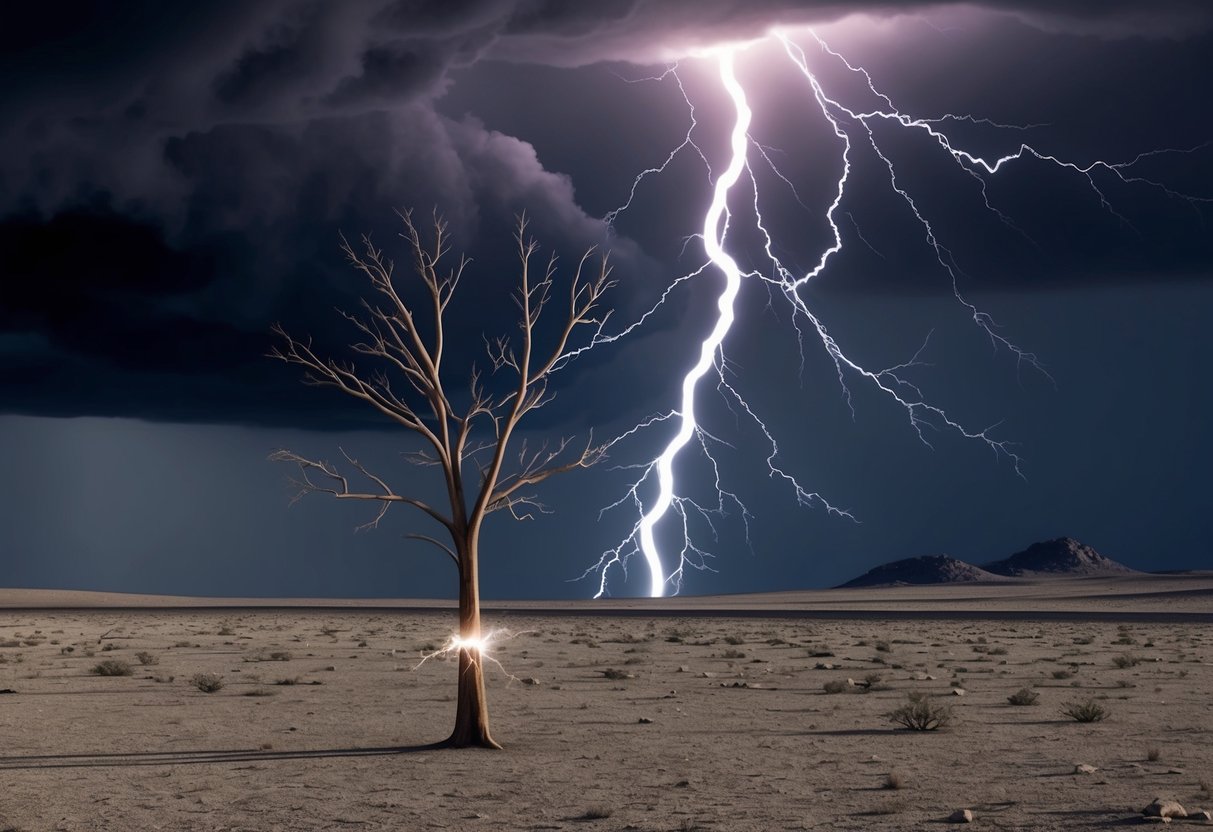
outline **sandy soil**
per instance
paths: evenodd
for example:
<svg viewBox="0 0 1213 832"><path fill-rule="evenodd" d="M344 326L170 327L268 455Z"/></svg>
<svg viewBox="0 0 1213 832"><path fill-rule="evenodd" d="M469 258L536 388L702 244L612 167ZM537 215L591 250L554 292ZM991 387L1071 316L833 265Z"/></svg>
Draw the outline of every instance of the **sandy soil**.
<svg viewBox="0 0 1213 832"><path fill-rule="evenodd" d="M1213 807L1213 610L1195 582L1160 591L1174 602L1109 600L1095 581L1084 605L1071 588L1070 614L1145 613L1146 620L1035 620L1034 602L938 601L936 606L963 615L967 603L986 605L966 618L884 619L876 607L852 602L863 618L777 617L791 602L752 603L760 616L587 615L584 607L551 611L515 609L488 615L488 626L508 629L493 651L508 672L490 676L491 712L503 752L416 750L445 736L453 719L454 664L418 659L450 634L453 616L442 610L165 608L151 609L11 609L0 612L0 690L1 770L0 829L124 830L431 829L713 830L934 828L956 808L971 808L979 825L1010 829L1100 829L1128 823L1158 794L1176 798L1188 808ZM954 709L950 727L927 733L898 729L884 716L917 690ZM1082 725L1059 713L1065 703L1091 698L1111 712L1106 721ZM868 591L867 602L892 612L923 602L923 591ZM89 670L110 658L131 664L131 676L100 677ZM223 689L205 694L189 682L197 672L222 676ZM1037 705L1013 707L1006 698L1024 685L1039 692ZM0 605L30 608L30 596L4 592ZM841 682L844 693L826 693L828 682Z"/></svg>

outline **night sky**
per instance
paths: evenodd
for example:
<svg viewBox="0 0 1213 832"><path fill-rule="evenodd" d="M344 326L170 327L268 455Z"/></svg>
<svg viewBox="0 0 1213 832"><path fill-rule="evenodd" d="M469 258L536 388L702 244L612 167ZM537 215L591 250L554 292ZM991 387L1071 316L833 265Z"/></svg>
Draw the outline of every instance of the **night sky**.
<svg viewBox="0 0 1213 832"><path fill-rule="evenodd" d="M690 115L673 76L654 81L674 62L696 112L694 140L716 172L726 165L732 113L707 47L786 29L832 94L856 108L873 104L856 77L814 45L810 25L909 114L964 113L1027 130L961 121L941 124L955 143L995 157L1024 143L1077 164L1144 158L1122 175L1092 172L1106 206L1081 174L1029 158L986 178L987 211L980 185L924 134L877 125L876 137L962 271L959 286L1009 340L1037 356L1047 375L993 344L961 303L879 158L858 146L838 219L844 247L801 294L848 355L875 369L901 364L928 342L908 378L958 422L1014 444L1022 474L982 442L929 428L922 443L901 409L860 378L848 377L853 413L822 344L806 337L802 358L788 310L757 277L745 281L725 348L730 379L778 439L782 467L858 521L797 505L795 494L767 472L765 438L705 382L699 400L724 485L750 507L749 540L736 512L697 533L715 571L688 574L686 594L828 587L893 558L942 553L980 563L1065 534L1140 570L1212 568L1213 278L1213 12L1206 1L997 0L965 4L698 1L384 0L346 2L3 4L0 33L0 585L207 595L420 597L454 595L449 561L404 534L432 530L419 515L393 509L377 530L354 533L375 511L314 496L290 506L289 471L265 459L277 447L334 460L343 446L406 492L438 498L434 473L400 463L417 442L335 391L303 387L297 369L266 358L276 321L339 358L354 335L333 308L355 308L366 284L343 260L338 236L366 234L406 262L395 209L440 210L471 263L449 323L451 386L482 353L482 336L511 331L513 217L525 210L534 235L568 267L588 245L606 245L615 268L613 332L638 319L676 279L704 263L699 233L712 188L703 160L685 148L661 175L646 178L610 230L600 218L626 201L637 173L659 164L686 137ZM626 340L597 346L558 375L557 399L524 424L528 440L563 435L610 437L676 405L681 379L711 323L721 279L711 270L676 287L664 306ZM494 514L482 542L483 593L489 598L592 596L597 580L572 582L636 522L628 504L601 516L672 433L660 426L615 449L606 465L554 479L541 495L555 513L527 523ZM738 54L737 69L755 114L751 132L797 193L751 154L766 221L787 266L807 271L832 240L826 216L841 170L841 146L779 43L769 38ZM748 221L753 192L747 178L732 194L737 228L729 249L744 268L771 271ZM690 495L710 502L712 469L689 451L676 468ZM609 582L615 595L644 592L643 563Z"/></svg>

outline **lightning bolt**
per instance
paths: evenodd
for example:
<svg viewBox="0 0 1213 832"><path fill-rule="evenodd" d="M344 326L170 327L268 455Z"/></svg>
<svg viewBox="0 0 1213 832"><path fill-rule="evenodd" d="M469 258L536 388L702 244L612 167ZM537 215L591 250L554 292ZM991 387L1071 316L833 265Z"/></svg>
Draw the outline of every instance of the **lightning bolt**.
<svg viewBox="0 0 1213 832"><path fill-rule="evenodd" d="M959 287L964 273L911 192L899 180L897 168L876 137L871 124L880 121L925 134L977 183L982 204L1009 228L1024 234L989 198L986 180L1016 161L1032 158L1084 179L1103 209L1131 228L1099 186L1095 173L1108 174L1122 183L1150 187L1199 208L1213 199L1180 191L1131 172L1136 163L1161 153L1190 153L1205 148L1150 150L1126 162L1072 162L1020 141L1016 151L990 159L959 146L944 130L949 123L966 123L1007 130L1027 130L1040 125L1010 125L967 114L948 113L925 119L904 113L876 85L866 68L854 65L811 30L809 35L823 54L860 78L876 104L867 109L848 106L829 94L811 67L806 53L787 33L776 30L771 34L805 81L810 98L840 143L840 174L824 216L831 238L810 269L797 274L782 262L762 214L759 182L749 158L751 150L807 210L792 180L777 167L768 148L748 135L753 116L735 69L736 53L753 45L717 48L719 79L735 110L728 166L715 178L704 153L694 141L695 109L675 65L648 81L674 79L690 113L690 125L682 142L658 165L645 169L634 180L625 203L605 216L608 225L633 204L644 179L662 174L679 154L690 149L704 162L713 193L699 234L707 260L672 282L652 307L614 336L600 332L591 346L624 338L648 321L682 284L714 272L724 277L715 324L701 343L696 363L683 375L679 408L647 418L609 443L608 448L668 422L677 429L655 460L626 467L642 471L620 499L602 511L632 505L640 515L624 537L581 576L598 575L598 597L607 593L609 572L617 568L625 573L631 557L641 554L649 573L649 596L680 591L686 567L706 570L712 554L692 541L692 518L701 519L715 536L714 520L732 508L740 511L748 541L750 513L735 493L724 488L712 445L725 443L702 428L696 414L696 392L710 371L716 376L716 389L734 414L755 424L770 450L766 460L769 476L788 485L800 506L820 505L831 513L853 520L853 516L805 487L782 465L776 437L730 379L730 369L722 348L735 319L735 302L745 279L760 281L789 304L804 368L806 339L815 338L832 361L845 400L854 415L849 379L869 384L903 412L917 439L930 447L926 429L947 431L986 445L996 457L1006 459L1021 478L1021 459L1007 442L992 435L997 426L970 428L928 399L903 371L920 365L930 337L908 361L882 369L869 369L849 356L804 299L800 289L822 273L847 239L837 219L841 212L851 221L856 239L879 255L843 206L858 144L869 148L885 170L891 192L906 206L961 306L995 349L1004 349L1051 380L1037 356L1000 334L992 317L968 300ZM752 187L755 230L760 234L767 270L743 271L726 247L730 220L729 198L744 176ZM716 505L704 505L678 492L673 463L694 438L714 475ZM677 563L668 573L656 537L657 526L672 512L680 522L683 537ZM644 494L657 489L647 506Z"/></svg>

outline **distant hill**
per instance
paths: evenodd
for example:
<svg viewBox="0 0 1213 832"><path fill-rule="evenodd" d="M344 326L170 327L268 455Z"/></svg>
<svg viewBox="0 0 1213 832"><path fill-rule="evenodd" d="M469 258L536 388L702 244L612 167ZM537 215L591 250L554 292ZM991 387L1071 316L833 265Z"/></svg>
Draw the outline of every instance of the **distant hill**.
<svg viewBox="0 0 1213 832"><path fill-rule="evenodd" d="M987 564L982 568L997 575L1012 577L1026 577L1052 575L1085 576L1130 574L1138 571L1101 555L1092 548L1068 536L1057 539L1035 543L1024 550L1004 559Z"/></svg>
<svg viewBox="0 0 1213 832"><path fill-rule="evenodd" d="M1006 581L1005 577L948 556L936 555L903 559L875 567L863 575L843 584L838 588L852 588L865 587L996 581Z"/></svg>

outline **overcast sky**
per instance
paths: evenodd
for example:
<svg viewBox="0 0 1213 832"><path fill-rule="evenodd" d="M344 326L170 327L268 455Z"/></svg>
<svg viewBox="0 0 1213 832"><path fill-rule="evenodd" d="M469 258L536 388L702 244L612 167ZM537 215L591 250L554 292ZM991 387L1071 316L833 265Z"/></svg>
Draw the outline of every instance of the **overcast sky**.
<svg viewBox="0 0 1213 832"><path fill-rule="evenodd" d="M715 176L727 164L732 112L711 47L754 41L735 61L754 114L750 170L732 193L729 252L755 275L745 280L724 350L731 381L779 442L779 466L856 520L797 504L795 492L768 471L766 436L706 381L699 408L725 486L750 508L749 541L737 511L695 532L715 571L688 573L689 594L833 586L885 560L940 552L981 563L1066 534L1138 569L1213 568L1209 362L1213 355L1213 119L1205 105L1213 80L1213 13L1199 0L941 3L709 2L560 3L516 0L285 2L6 4L0 17L0 453L0 585L216 595L452 596L449 563L403 535L427 530L424 518L393 510L377 530L354 534L367 510L312 497L291 506L286 471L265 459L278 446L335 459L343 446L411 494L434 495L436 484L398 458L415 444L339 393L302 386L295 369L267 359L275 321L340 357L354 336L333 308L354 308L367 288L338 251L339 234L368 234L403 261L394 209L440 210L472 262L451 315L451 385L482 353L482 337L510 331L512 217L525 210L538 240L568 263L591 244L609 248L615 269L613 333L636 319L705 258L699 233ZM526 435L618 436L641 419L676 408L682 377L712 326L720 275L711 269L674 287L662 308L626 339L596 347L560 374L557 400L536 414ZM631 478L671 437L666 424L616 447L608 464L555 481L542 495L556 513L520 524L494 515L482 545L485 597L588 597L598 580L572 582L637 521L631 504L598 514L625 495ZM883 106L858 75L818 45L809 26L907 113L926 118L961 112L994 122L933 121L953 145L995 158L1027 144L1074 167L1028 156L982 178L962 168L925 130L851 122L848 186L834 215L843 245L800 295L847 355L872 370L904 363L927 345L903 377L970 434L988 427L1022 462L936 422L919 437L902 407L856 372L840 374L818 338L798 339L788 305L761 279L774 273L753 226L754 187L776 254L801 274L834 242L827 214L843 171L843 148L807 82L769 31L787 32L827 95L857 111ZM1044 373L989 337L963 303L897 185L926 218L968 301L992 318L991 331L1038 357ZM686 495L711 502L714 471L690 446L676 468ZM678 148L692 122L685 94L695 108L694 144L637 186L631 206L609 228L602 218L628 200L636 176ZM643 592L644 565L610 578L614 594ZM678 521L668 521L659 535L672 560ZM1079 171L1097 160L1133 166Z"/></svg>

